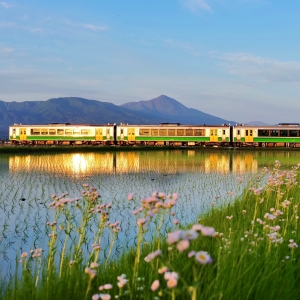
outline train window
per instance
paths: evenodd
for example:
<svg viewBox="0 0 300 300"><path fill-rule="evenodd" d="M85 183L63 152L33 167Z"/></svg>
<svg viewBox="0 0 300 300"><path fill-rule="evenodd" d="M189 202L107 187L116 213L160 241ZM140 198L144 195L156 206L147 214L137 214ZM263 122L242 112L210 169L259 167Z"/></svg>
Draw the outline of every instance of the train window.
<svg viewBox="0 0 300 300"><path fill-rule="evenodd" d="M269 136L269 130L258 130L258 136Z"/></svg>
<svg viewBox="0 0 300 300"><path fill-rule="evenodd" d="M17 133L16 132L16 129L13 129L13 134Z"/></svg>
<svg viewBox="0 0 300 300"><path fill-rule="evenodd" d="M66 129L65 132L66 135L72 135L72 129Z"/></svg>
<svg viewBox="0 0 300 300"><path fill-rule="evenodd" d="M110 128L107 128L106 132L108 136L110 133Z"/></svg>
<svg viewBox="0 0 300 300"><path fill-rule="evenodd" d="M176 134L176 133L175 129L168 129L168 135L171 136L175 136Z"/></svg>
<svg viewBox="0 0 300 300"><path fill-rule="evenodd" d="M49 135L56 135L56 130L54 129L49 129Z"/></svg>
<svg viewBox="0 0 300 300"><path fill-rule="evenodd" d="M240 130L237 130L237 135L240 135Z"/></svg>
<svg viewBox="0 0 300 300"><path fill-rule="evenodd" d="M287 137L288 135L288 130L280 130L280 136Z"/></svg>
<svg viewBox="0 0 300 300"><path fill-rule="evenodd" d="M76 135L80 135L80 129L77 129L77 128L73 130L73 134Z"/></svg>
<svg viewBox="0 0 300 300"><path fill-rule="evenodd" d="M89 135L89 130L87 129L82 129L81 132L82 135Z"/></svg>
<svg viewBox="0 0 300 300"><path fill-rule="evenodd" d="M165 129L160 129L159 131L159 135L162 136L166 136L167 134L167 130Z"/></svg>
<svg viewBox="0 0 300 300"><path fill-rule="evenodd" d="M40 135L40 129L31 129L31 135Z"/></svg>
<svg viewBox="0 0 300 300"><path fill-rule="evenodd" d="M279 132L278 130L271 130L270 133L271 136L278 136Z"/></svg>
<svg viewBox="0 0 300 300"><path fill-rule="evenodd" d="M194 136L194 130L192 129L186 129L186 136Z"/></svg>
<svg viewBox="0 0 300 300"><path fill-rule="evenodd" d="M195 129L194 131L194 135L197 136L204 136L205 135L204 132L205 132L204 129ZM225 129L224 132L223 134L225 134Z"/></svg>
<svg viewBox="0 0 300 300"><path fill-rule="evenodd" d="M157 136L158 134L158 129L152 129L151 132L152 137L153 136Z"/></svg>
<svg viewBox="0 0 300 300"><path fill-rule="evenodd" d="M120 129L120 134L124 134L124 129Z"/></svg>
<svg viewBox="0 0 300 300"><path fill-rule="evenodd" d="M57 129L57 135L64 135L64 129Z"/></svg>
<svg viewBox="0 0 300 300"><path fill-rule="evenodd" d="M142 136L149 136L150 134L150 129L140 129L139 131L139 135Z"/></svg>
<svg viewBox="0 0 300 300"><path fill-rule="evenodd" d="M184 136L185 134L185 130L183 129L178 129L177 132L177 136Z"/></svg>
<svg viewBox="0 0 300 300"><path fill-rule="evenodd" d="M225 135L225 130L223 130L223 135Z"/></svg>
<svg viewBox="0 0 300 300"><path fill-rule="evenodd" d="M298 131L296 130L290 130L289 132L289 136L292 137L297 137L298 135Z"/></svg>
<svg viewBox="0 0 300 300"><path fill-rule="evenodd" d="M48 129L46 128L42 128L41 131L41 135L48 135Z"/></svg>

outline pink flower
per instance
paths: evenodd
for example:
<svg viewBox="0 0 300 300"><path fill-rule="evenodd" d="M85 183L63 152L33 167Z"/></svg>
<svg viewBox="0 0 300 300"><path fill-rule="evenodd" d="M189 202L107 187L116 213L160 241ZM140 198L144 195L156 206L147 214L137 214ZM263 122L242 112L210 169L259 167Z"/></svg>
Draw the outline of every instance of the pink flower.
<svg viewBox="0 0 300 300"><path fill-rule="evenodd" d="M159 288L160 284L159 280L155 280L152 284L151 286L151 290L154 291L155 291Z"/></svg>
<svg viewBox="0 0 300 300"><path fill-rule="evenodd" d="M161 274L166 273L168 270L169 269L165 266L163 267L159 269L158 268L158 273Z"/></svg>
<svg viewBox="0 0 300 300"><path fill-rule="evenodd" d="M118 283L117 284L119 288L123 288L124 286L128 281L129 280L127 280L125 275L120 275L122 276L118 276L117 279L118 279Z"/></svg>
<svg viewBox="0 0 300 300"><path fill-rule="evenodd" d="M85 273L89 275L92 280L96 275L96 271L91 269L87 267L85 269Z"/></svg>
<svg viewBox="0 0 300 300"><path fill-rule="evenodd" d="M177 247L177 249L181 252L187 249L189 246L190 245L189 240L180 240L182 241L178 242Z"/></svg>
<svg viewBox="0 0 300 300"><path fill-rule="evenodd" d="M193 250L188 253L188 258L190 258L194 256L196 252Z"/></svg>
<svg viewBox="0 0 300 300"><path fill-rule="evenodd" d="M194 230L187 230L183 232L181 236L181 238L185 239L192 240L196 239L198 237L198 233Z"/></svg>
<svg viewBox="0 0 300 300"><path fill-rule="evenodd" d="M112 297L108 294L99 294L100 299L103 300L110 300L111 298Z"/></svg>
<svg viewBox="0 0 300 300"><path fill-rule="evenodd" d="M102 287L107 290L109 289L112 289L113 286L110 284L106 284Z"/></svg>
<svg viewBox="0 0 300 300"><path fill-rule="evenodd" d="M178 279L178 274L175 272L166 272L164 276L165 280L170 280L172 278Z"/></svg>
<svg viewBox="0 0 300 300"><path fill-rule="evenodd" d="M174 219L173 222L175 225L179 224L179 220L178 219Z"/></svg>
<svg viewBox="0 0 300 300"><path fill-rule="evenodd" d="M170 244L172 244L176 242L181 238L182 232L181 230L178 230L171 233L168 233L167 243Z"/></svg>
<svg viewBox="0 0 300 300"><path fill-rule="evenodd" d="M199 224L195 224L192 226L192 230L199 231L201 231L203 227L203 225Z"/></svg>
<svg viewBox="0 0 300 300"><path fill-rule="evenodd" d="M158 198L165 199L166 196L165 193L161 192L158 193Z"/></svg>
<svg viewBox="0 0 300 300"><path fill-rule="evenodd" d="M161 250L157 250L149 254L145 257L145 261L148 262L149 262L155 258L163 252Z"/></svg>
<svg viewBox="0 0 300 300"><path fill-rule="evenodd" d="M145 224L147 220L145 218L141 218L137 220L137 224L140 228L141 227Z"/></svg>
<svg viewBox="0 0 300 300"><path fill-rule="evenodd" d="M133 200L133 193L128 194L128 198L127 196L128 200L129 201Z"/></svg>
<svg viewBox="0 0 300 300"><path fill-rule="evenodd" d="M212 227L207 227L203 226L201 230L202 234L205 236L213 236L214 232L215 234L215 229Z"/></svg>
<svg viewBox="0 0 300 300"><path fill-rule="evenodd" d="M95 262L92 262L90 265L91 268L94 269L98 268L99 266L99 264Z"/></svg>
<svg viewBox="0 0 300 300"><path fill-rule="evenodd" d="M155 217L154 216L154 213L151 211L150 211L146 214L151 218Z"/></svg>
<svg viewBox="0 0 300 300"><path fill-rule="evenodd" d="M167 287L169 288L173 288L177 286L177 279L174 277L170 278L167 282Z"/></svg>

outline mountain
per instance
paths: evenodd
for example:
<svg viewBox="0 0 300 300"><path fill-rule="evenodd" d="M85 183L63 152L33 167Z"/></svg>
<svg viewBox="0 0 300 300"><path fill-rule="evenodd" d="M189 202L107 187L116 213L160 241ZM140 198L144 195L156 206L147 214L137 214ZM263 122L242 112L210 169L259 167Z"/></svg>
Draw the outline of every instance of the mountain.
<svg viewBox="0 0 300 300"><path fill-rule="evenodd" d="M164 122L179 122L183 124L216 124L229 123L229 121L209 115L195 109L188 108L172 98L163 95L159 97L148 101L132 102L118 106L111 103L75 97L69 97L53 98L46 101L5 102L0 100L0 139L8 139L8 127L14 123L21 124L44 124L57 123L98 124L114 123L118 124L122 123L137 124L156 124Z"/></svg>
<svg viewBox="0 0 300 300"><path fill-rule="evenodd" d="M270 125L261 121L251 121L245 124L247 125L262 126L263 126Z"/></svg>
<svg viewBox="0 0 300 300"><path fill-rule="evenodd" d="M61 98L55 98L44 101L7 102L6 102L0 100L0 139L8 139L8 127L14 123L23 124L36 124L63 123L70 122L68 123L90 124L122 123L141 124L154 124L159 123L160 119L154 115L145 115L142 113L137 114L136 112L118 106L111 103L75 97L65 97Z"/></svg>
<svg viewBox="0 0 300 300"><path fill-rule="evenodd" d="M143 113L149 115L154 115L160 118L162 122L178 122L184 124L201 124L214 125L227 123L235 124L236 122L227 120L207 114L198 110L192 108L188 108L176 100L165 95L162 95L158 97L151 100L142 101L125 103L121 107L129 109L136 112Z"/></svg>

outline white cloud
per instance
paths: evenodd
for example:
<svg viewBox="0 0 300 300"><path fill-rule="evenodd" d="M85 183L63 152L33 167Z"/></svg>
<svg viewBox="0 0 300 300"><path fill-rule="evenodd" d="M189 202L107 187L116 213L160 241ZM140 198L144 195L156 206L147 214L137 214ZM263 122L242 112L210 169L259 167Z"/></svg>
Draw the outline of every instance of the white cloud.
<svg viewBox="0 0 300 300"><path fill-rule="evenodd" d="M95 86L96 88L103 84L103 81L102 80L92 79L94 80L88 79L80 79L82 80L78 80L78 84L80 84L80 85L88 87Z"/></svg>
<svg viewBox="0 0 300 300"><path fill-rule="evenodd" d="M170 39L166 39L165 38L164 43L173 48L177 48L182 50L194 56L200 56L201 54L201 52L194 47L192 46L188 43L178 41Z"/></svg>
<svg viewBox="0 0 300 300"><path fill-rule="evenodd" d="M250 76L259 78L263 82L279 82L300 83L300 62L296 61L279 61L274 59L266 58L247 53L227 53L216 57L224 62L225 66L230 74L234 74L246 76Z"/></svg>
<svg viewBox="0 0 300 300"><path fill-rule="evenodd" d="M98 31L105 30L106 28L102 26L96 26L92 24L82 24L84 28L90 29L90 30L94 31Z"/></svg>
<svg viewBox="0 0 300 300"><path fill-rule="evenodd" d="M65 23L68 25L73 27L87 29L93 31L99 31L106 30L106 27L102 26L97 26L90 23L86 24L82 23L78 23L67 20L65 20Z"/></svg>
<svg viewBox="0 0 300 300"><path fill-rule="evenodd" d="M42 33L45 31L43 29L39 27L33 28L29 27L28 30L32 33Z"/></svg>
<svg viewBox="0 0 300 300"><path fill-rule="evenodd" d="M192 11L196 11L200 9L202 10L206 10L208 11L212 9L210 7L206 0L184 0L184 5L189 9Z"/></svg>
<svg viewBox="0 0 300 300"><path fill-rule="evenodd" d="M10 3L4 2L0 2L0 3L4 8L8 9L14 7L15 5Z"/></svg>
<svg viewBox="0 0 300 300"><path fill-rule="evenodd" d="M13 48L5 47L1 48L0 49L0 57L2 55L6 55L11 53L15 50Z"/></svg>
<svg viewBox="0 0 300 300"><path fill-rule="evenodd" d="M12 22L7 22L3 21L1 22L0 23L0 29L8 29L13 28L17 25L16 24Z"/></svg>

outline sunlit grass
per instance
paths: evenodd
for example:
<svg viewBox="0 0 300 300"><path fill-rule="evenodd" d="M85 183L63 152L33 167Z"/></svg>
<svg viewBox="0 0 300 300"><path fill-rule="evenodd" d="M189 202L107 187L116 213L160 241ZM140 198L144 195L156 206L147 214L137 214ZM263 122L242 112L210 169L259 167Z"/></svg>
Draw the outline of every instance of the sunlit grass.
<svg viewBox="0 0 300 300"><path fill-rule="evenodd" d="M123 195L131 222L119 221L113 210L121 211L114 204L103 200L92 186L84 184L80 198L71 198L65 192L62 196L53 195L53 202L48 206L49 214L53 219L48 222L45 237L42 232L37 235L33 244L28 245L16 258L16 270L10 279L1 278L2 299L193 299L299 299L299 256L298 244L300 239L298 206L299 200L298 165L289 171L281 170L281 165L277 160L273 169L265 168L250 179L236 178L236 189L243 193L238 197L231 191L227 191L230 198L227 203L218 202L218 195L214 196L210 210L205 210L190 226L180 222L182 212L177 208L181 200L185 206L191 205L175 193L166 194L154 191L148 198L139 199L133 194ZM118 255L117 241L120 233L129 229L132 242ZM39 239L45 240L46 244L44 248L36 247ZM6 232L4 227L2 237Z"/></svg>

